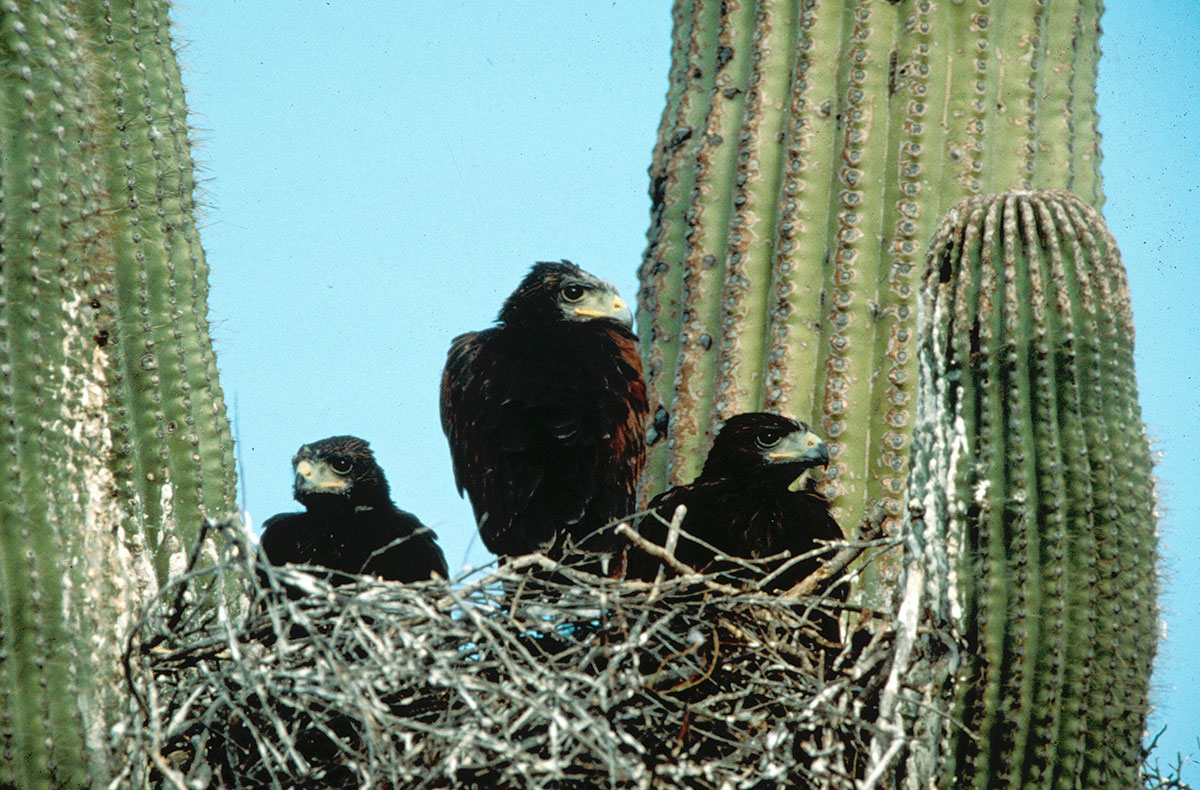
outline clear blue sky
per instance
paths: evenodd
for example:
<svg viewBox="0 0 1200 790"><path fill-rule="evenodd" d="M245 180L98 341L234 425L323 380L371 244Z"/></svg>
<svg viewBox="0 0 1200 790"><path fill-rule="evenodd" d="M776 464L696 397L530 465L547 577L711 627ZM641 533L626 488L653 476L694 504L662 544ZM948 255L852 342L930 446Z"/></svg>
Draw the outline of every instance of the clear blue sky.
<svg viewBox="0 0 1200 790"><path fill-rule="evenodd" d="M452 568L491 559L476 538L469 507L454 491L449 458L437 417L437 389L445 351L455 333L489 326L504 298L533 260L569 258L611 281L631 300L648 222L647 170L666 88L670 26L668 1L449 3L439 0L328 2L192 0L174 9L205 202L202 235L211 268L213 336L241 453L243 498L254 522L292 508L290 458L300 443L347 432L371 440L399 503L437 530ZM1168 723L1164 754L1200 752L1200 585L1194 573L1200 552L1200 454L1198 450L1200 317L1200 3L1118 3L1105 12L1100 86L1107 221L1122 247L1134 299L1140 398L1160 462L1166 639L1160 646L1151 729ZM1195 759L1184 778L1200 778Z"/></svg>

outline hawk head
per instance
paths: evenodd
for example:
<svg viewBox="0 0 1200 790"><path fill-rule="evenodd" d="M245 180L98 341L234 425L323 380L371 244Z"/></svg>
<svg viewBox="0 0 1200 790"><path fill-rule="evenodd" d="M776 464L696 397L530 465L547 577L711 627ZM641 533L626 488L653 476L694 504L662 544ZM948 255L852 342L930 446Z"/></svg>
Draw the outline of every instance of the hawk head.
<svg viewBox="0 0 1200 790"><path fill-rule="evenodd" d="M336 436L301 446L292 461L295 473L294 498L306 507L326 505L368 506L381 501L389 501L389 487L384 475L366 441L352 436Z"/></svg>
<svg viewBox="0 0 1200 790"><path fill-rule="evenodd" d="M628 327L632 327L632 314L629 307L610 283L601 280L566 260L559 262L540 262L535 265L505 302L498 317L500 323L507 325L570 321L611 320Z"/></svg>

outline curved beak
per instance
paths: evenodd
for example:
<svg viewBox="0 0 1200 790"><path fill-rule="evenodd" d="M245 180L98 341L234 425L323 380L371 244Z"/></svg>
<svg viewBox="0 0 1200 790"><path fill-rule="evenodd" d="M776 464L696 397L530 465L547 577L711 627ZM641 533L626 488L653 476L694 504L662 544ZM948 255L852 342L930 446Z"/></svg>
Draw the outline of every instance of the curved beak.
<svg viewBox="0 0 1200 790"><path fill-rule="evenodd" d="M804 463L806 467L821 466L827 466L830 460L830 456L827 445L813 431L807 431L803 433L798 432L785 437L774 451L770 452L768 456L772 462L785 463Z"/></svg>
<svg viewBox="0 0 1200 790"><path fill-rule="evenodd" d="M574 309L575 315L585 318L607 318L619 321L627 326L632 326L633 320L632 312L627 304L620 296L602 291L597 293L596 298L589 300Z"/></svg>

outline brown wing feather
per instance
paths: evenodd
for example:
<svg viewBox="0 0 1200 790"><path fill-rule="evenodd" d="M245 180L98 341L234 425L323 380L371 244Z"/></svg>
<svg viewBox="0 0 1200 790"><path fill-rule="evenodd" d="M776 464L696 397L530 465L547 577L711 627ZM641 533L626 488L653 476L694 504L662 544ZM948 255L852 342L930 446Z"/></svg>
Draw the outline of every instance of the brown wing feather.
<svg viewBox="0 0 1200 790"><path fill-rule="evenodd" d="M469 482L480 478L480 458L470 451L471 415L472 405L468 397L477 387L472 380L475 360L481 347L478 339L480 332L468 332L455 337L452 341L442 375L439 405L442 428L449 442L457 490L461 496Z"/></svg>
<svg viewBox="0 0 1200 790"><path fill-rule="evenodd" d="M619 479L626 487L623 494L636 504L637 487L646 459L646 430L649 414L649 407L647 389L643 374L642 362L635 337L627 333L620 335L614 334L620 349L621 368L625 375L617 384L617 390L625 394L624 420L620 422L612 441L612 456L618 468L614 479Z"/></svg>

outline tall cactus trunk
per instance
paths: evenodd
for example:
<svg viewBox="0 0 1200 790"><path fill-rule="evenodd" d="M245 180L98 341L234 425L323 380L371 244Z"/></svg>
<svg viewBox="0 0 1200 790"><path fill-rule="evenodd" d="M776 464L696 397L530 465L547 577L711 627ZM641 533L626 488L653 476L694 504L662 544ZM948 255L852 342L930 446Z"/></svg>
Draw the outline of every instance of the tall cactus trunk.
<svg viewBox="0 0 1200 790"><path fill-rule="evenodd" d="M1148 703L1148 683L1156 638L1156 523L1150 453L1140 417L1134 376L1130 300L1118 249L1098 213L1067 192L1035 192L966 199L952 210L933 240L922 315L917 435L914 442L913 495L924 503L924 524L914 558L932 576L952 579L924 602L958 627L969 648L954 693L953 719L966 727L948 729L945 771L955 787L1134 787L1139 783L1140 741Z"/></svg>
<svg viewBox="0 0 1200 790"><path fill-rule="evenodd" d="M0 5L0 375L5 464L0 465L0 785L30 788L100 786L112 779L110 728L126 698L120 678L121 639L132 615L180 559L204 516L226 516L235 506L232 445L206 322L207 270L195 230L192 173L183 94L169 30L166 2L5 2Z"/></svg>
<svg viewBox="0 0 1200 790"><path fill-rule="evenodd" d="M783 0L676 0L670 89L651 168L652 224L642 269L638 318L655 416L646 494L693 478L719 421L743 410L776 409L810 421L827 437L834 457L828 488L843 523L854 524L879 500L894 521L902 513L913 419L916 297L926 245L944 211L965 195L1019 188L1069 188L1097 207L1102 203L1095 93L1100 7L1097 0L1048 4L1037 0L962 3Z"/></svg>

